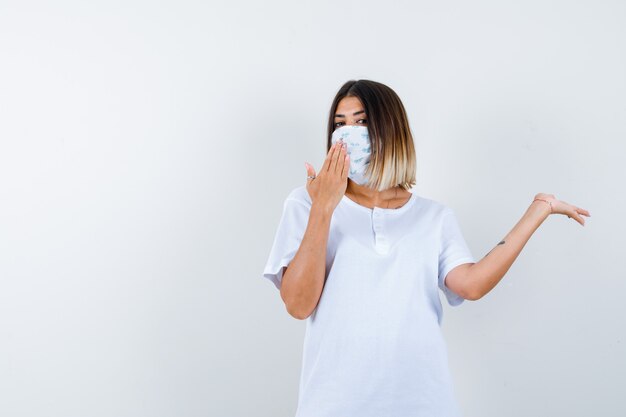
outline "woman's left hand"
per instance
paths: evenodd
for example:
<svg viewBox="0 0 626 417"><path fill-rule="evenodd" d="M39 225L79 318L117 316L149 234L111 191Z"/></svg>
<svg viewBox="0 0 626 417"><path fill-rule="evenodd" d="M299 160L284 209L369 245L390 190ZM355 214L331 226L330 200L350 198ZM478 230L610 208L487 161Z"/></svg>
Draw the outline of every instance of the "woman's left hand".
<svg viewBox="0 0 626 417"><path fill-rule="evenodd" d="M566 215L570 218L572 218L582 225L584 226L585 220L581 215L585 216L590 217L590 213L586 210L573 205L568 203L564 201L559 200L553 195L544 193L540 193L535 196L535 199L540 199L550 201L552 208L551 214L562 214Z"/></svg>

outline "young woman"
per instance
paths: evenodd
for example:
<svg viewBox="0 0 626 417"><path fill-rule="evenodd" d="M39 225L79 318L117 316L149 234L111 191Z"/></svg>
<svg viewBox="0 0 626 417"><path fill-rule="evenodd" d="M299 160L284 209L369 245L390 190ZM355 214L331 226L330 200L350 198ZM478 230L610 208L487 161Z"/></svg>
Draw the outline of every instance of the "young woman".
<svg viewBox="0 0 626 417"><path fill-rule="evenodd" d="M441 333L442 309L438 289L442 291L450 305L457 306L465 300L477 300L493 289L506 273L532 234L550 214L564 214L583 225L588 211L559 200L552 194L537 194L518 223L484 258L476 262L467 246L453 210L445 205L408 191L415 184L416 164L415 148L404 107L394 91L383 84L368 80L345 82L335 97L329 113L326 160L318 173L307 163L308 181L291 191L284 202L282 215L263 275L275 284L290 316L307 320L296 417L373 417L460 416L448 368L447 348Z"/></svg>

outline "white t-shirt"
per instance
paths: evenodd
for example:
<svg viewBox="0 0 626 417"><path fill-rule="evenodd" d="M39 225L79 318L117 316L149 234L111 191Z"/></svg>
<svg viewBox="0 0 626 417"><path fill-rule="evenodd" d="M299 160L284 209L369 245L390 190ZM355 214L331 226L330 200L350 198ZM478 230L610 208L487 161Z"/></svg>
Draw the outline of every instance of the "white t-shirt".
<svg viewBox="0 0 626 417"><path fill-rule="evenodd" d="M475 262L462 235L453 210L442 204L413 193L408 202L398 209L366 208L344 195L332 215L327 246L326 279L318 305L307 319L296 417L459 417L461 413L456 401L448 366L447 348L441 331L442 309L438 289L442 290L449 304L456 307L465 300L444 285L445 274L460 264ZM303 184L291 191L284 202L282 215L263 275L280 288L283 270L296 254L308 223L311 199Z"/></svg>

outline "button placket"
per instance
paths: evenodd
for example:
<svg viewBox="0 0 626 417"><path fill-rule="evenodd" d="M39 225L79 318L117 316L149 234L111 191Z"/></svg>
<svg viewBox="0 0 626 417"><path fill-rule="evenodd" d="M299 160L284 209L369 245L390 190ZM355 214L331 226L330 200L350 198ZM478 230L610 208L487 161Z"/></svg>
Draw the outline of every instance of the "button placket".
<svg viewBox="0 0 626 417"><path fill-rule="evenodd" d="M385 219L383 213L376 207L374 207L372 214L373 227L374 231L375 243L375 247L376 251L383 254L388 251L388 241L385 233L384 224Z"/></svg>

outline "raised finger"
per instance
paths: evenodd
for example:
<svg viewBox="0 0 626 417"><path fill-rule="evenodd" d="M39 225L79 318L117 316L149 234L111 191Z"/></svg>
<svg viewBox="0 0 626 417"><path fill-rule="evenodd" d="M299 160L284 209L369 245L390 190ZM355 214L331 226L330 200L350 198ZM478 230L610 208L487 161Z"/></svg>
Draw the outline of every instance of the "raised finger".
<svg viewBox="0 0 626 417"><path fill-rule="evenodd" d="M342 167L343 160L345 153L345 148L342 143L340 143L333 157L332 169L336 172L338 172Z"/></svg>
<svg viewBox="0 0 626 417"><path fill-rule="evenodd" d="M346 151L343 163L342 174L342 179L347 179L349 173L350 165L350 157L348 153Z"/></svg>
<svg viewBox="0 0 626 417"><path fill-rule="evenodd" d="M590 217L590 213L586 210L581 208L579 208L577 206L576 211L579 213L588 217Z"/></svg>
<svg viewBox="0 0 626 417"><path fill-rule="evenodd" d="M336 146L336 143L332 145L328 152L322 167L319 172L324 172L328 171Z"/></svg>

